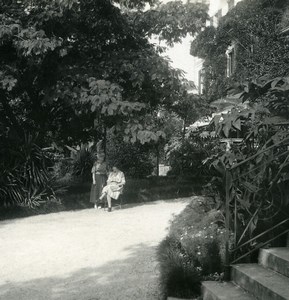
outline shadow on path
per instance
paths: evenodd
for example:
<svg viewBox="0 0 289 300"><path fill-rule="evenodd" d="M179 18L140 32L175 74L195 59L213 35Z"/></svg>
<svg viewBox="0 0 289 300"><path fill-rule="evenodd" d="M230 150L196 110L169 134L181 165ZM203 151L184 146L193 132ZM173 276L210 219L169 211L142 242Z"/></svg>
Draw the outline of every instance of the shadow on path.
<svg viewBox="0 0 289 300"><path fill-rule="evenodd" d="M162 299L159 294L158 277L158 270L155 255L155 247L150 247L144 244L140 244L126 249L129 253L126 259L120 260L114 260L95 268L84 268L70 274L56 277L40 278L25 282L8 282L0 286L0 299L11 300L36 300L47 299L76 300L104 300L109 299L114 300L131 299L145 300Z"/></svg>

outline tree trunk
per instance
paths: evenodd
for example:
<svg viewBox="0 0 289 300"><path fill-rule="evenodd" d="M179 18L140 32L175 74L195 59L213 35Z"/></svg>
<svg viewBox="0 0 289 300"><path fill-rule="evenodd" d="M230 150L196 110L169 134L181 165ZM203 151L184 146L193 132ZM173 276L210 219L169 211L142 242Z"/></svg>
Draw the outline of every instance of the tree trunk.
<svg viewBox="0 0 289 300"><path fill-rule="evenodd" d="M184 118L183 122L182 137L182 142L184 142L186 131L186 121Z"/></svg>
<svg viewBox="0 0 289 300"><path fill-rule="evenodd" d="M107 151L107 130L105 126L104 128L104 132L103 145L103 149L105 157L106 159Z"/></svg>
<svg viewBox="0 0 289 300"><path fill-rule="evenodd" d="M156 145L156 176L159 177L159 145Z"/></svg>

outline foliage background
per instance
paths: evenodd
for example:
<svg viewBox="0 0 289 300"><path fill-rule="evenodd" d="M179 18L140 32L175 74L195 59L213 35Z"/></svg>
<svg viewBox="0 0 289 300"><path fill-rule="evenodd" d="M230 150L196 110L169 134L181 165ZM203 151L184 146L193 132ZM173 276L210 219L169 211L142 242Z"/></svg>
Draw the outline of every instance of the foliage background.
<svg viewBox="0 0 289 300"><path fill-rule="evenodd" d="M220 25L216 28L212 27L206 27L191 44L191 54L204 59L205 78L204 81L204 93L210 102L226 96L227 90L236 82L243 82L254 79L260 76L268 75L272 78L288 74L288 40L280 34L285 18L284 11L288 10L288 2L283 0L270 1L264 0L245 0L240 2L220 20ZM234 72L230 78L227 77L226 62L226 50L234 43L236 52Z"/></svg>
<svg viewBox="0 0 289 300"><path fill-rule="evenodd" d="M33 206L51 196L55 196L51 183L50 167L60 155L68 156L67 147L75 147L104 139L107 130L115 130L128 142L153 143L152 147L165 136L155 119L159 108L172 109L173 102L184 95L183 80L181 71L172 69L168 61L160 55L163 51L162 47L150 43L150 38L154 34L171 45L188 33L195 34L204 26L207 17L206 6L201 4L183 3L179 1L162 5L156 1L146 0L141 1L127 0L110 1L70 0L36 1L32 0L6 1L1 0L0 5L0 114L0 133L1 145L7 146L1 152L0 160L1 170L0 178L6 185L1 190L1 206L12 204ZM83 150L79 156L73 173L80 174L87 172L88 167L83 167L78 163L89 164L89 154ZM27 144L28 148L38 149L38 154L19 158L24 144L26 148L25 136L31 136L33 143ZM20 166L29 166L29 171L18 170ZM38 158L46 156L48 148L50 152L48 160ZM131 146L130 151L136 151L137 146ZM142 168L135 168L135 172Z"/></svg>

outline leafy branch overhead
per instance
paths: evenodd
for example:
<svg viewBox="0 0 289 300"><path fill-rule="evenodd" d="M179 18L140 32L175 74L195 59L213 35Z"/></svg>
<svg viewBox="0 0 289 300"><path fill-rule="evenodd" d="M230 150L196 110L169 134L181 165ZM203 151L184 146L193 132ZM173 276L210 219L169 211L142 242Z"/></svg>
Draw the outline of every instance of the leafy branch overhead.
<svg viewBox="0 0 289 300"><path fill-rule="evenodd" d="M135 111L139 111L144 108L145 108L145 104L138 102L131 102L122 100L122 90L120 86L115 84L111 84L109 81L101 80L97 80L94 78L88 78L89 90L87 91L84 90L81 94L81 102L90 102L92 112L99 110L101 114L111 116L118 115L118 114L126 116L131 115Z"/></svg>
<svg viewBox="0 0 289 300"><path fill-rule="evenodd" d="M183 5L181 1L172 2L162 5L154 1L139 1L127 0L111 1L107 0L93 1L86 0L18 1L13 0L8 2L0 1L0 10L1 86L11 110L7 117L11 121L11 112L14 116L13 122L17 121L19 126L25 126L25 119L35 131L39 131L44 139L48 138L45 132L52 131L55 138L61 143L72 143L73 138L64 128L65 122L78 123L80 117L84 121L77 131L75 142L81 136L80 132L85 130L84 141L93 138L99 129L100 122L104 122L104 126L110 126L156 109L160 106L169 106L182 95L181 88L181 73L171 68L169 62L158 53L160 49L151 44L149 37L156 35L170 44L177 42L188 33L195 34L204 26L207 15L205 5L189 3ZM11 100L15 105L11 107ZM70 116L66 116L69 110Z"/></svg>
<svg viewBox="0 0 289 300"><path fill-rule="evenodd" d="M182 1L171 1L165 4L160 4L152 9L145 12L138 12L130 13L129 15L136 30L140 34L149 37L156 36L161 40L166 41L168 45L172 46L175 43L181 42L181 39L187 36L187 34L194 36L202 30L205 26L206 21L208 17L207 11L209 6L201 3L192 3L188 1L184 5Z"/></svg>
<svg viewBox="0 0 289 300"><path fill-rule="evenodd" d="M167 58L161 56L162 47L154 45L150 37L157 35L170 45L178 41L188 33L195 35L205 23L207 7L199 4L183 4L179 1L163 5L153 0L0 0L0 144L6 146L1 150L0 163L0 205L16 204L33 207L44 200L55 196L47 170L53 163L50 159L58 152L86 143L103 139L106 132L112 132L128 142L138 145L137 141L154 147L165 140L165 128L156 114L162 109L173 110L175 102L180 100L184 96L183 73L172 68ZM23 146L36 151L22 155ZM42 164L40 157L45 157ZM37 181L30 181L31 176Z"/></svg>

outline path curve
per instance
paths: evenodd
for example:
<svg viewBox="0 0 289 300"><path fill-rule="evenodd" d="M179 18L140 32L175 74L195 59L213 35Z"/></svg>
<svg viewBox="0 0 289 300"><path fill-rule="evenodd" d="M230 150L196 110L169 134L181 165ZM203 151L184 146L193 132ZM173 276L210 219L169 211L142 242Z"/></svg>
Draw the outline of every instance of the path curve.
<svg viewBox="0 0 289 300"><path fill-rule="evenodd" d="M88 209L80 211L64 212L0 222L0 300L40 300L44 299L79 300L120 300L127 299L147 300L160 299L158 284L158 270L155 254L156 246L166 235L169 222L173 215L182 211L189 202L190 198L165 201L159 201L145 204L126 206L120 210L115 210L111 213L92 209Z"/></svg>

